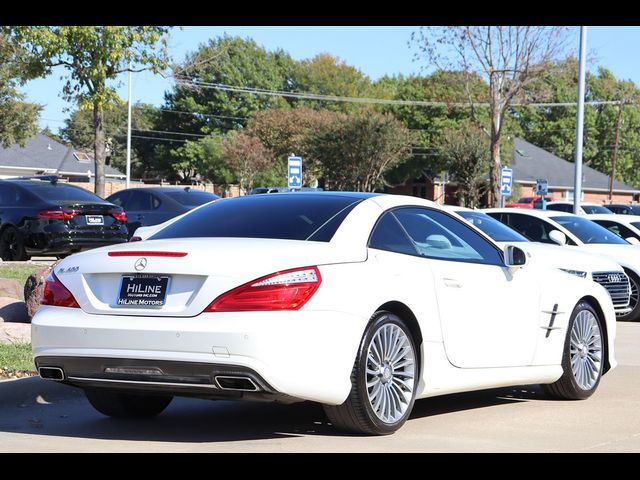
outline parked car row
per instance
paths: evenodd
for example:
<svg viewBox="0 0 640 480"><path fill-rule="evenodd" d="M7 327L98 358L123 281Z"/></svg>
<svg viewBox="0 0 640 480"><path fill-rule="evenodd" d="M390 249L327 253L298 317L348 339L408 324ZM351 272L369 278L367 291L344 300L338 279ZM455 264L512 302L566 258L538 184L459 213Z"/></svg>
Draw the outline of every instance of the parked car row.
<svg viewBox="0 0 640 480"><path fill-rule="evenodd" d="M40 176L0 180L0 259L7 261L22 261L36 255L50 255L62 258L75 252L103 246L127 242L134 230L141 226L154 225L181 214L198 205L217 199L216 195L187 187L139 188L128 189L115 193L105 200L82 188L57 181L57 177Z"/></svg>
<svg viewBox="0 0 640 480"><path fill-rule="evenodd" d="M140 241L89 250L62 260L47 279L42 307L33 318L33 354L40 377L83 389L95 410L112 417L150 417L160 414L175 396L321 403L333 427L360 434L385 435L398 430L410 415L416 399L501 386L540 383L550 398L585 399L595 392L603 375L615 367L616 312L628 315L631 274L636 275L635 259L620 267L617 248L634 258L639 250L603 227L577 216L560 212L505 209L482 212L443 208L427 200L407 196L341 192L303 193L244 196L207 203L155 226L139 228ZM522 213L542 230L534 235L524 220L508 215ZM590 250L610 257L590 256Z"/></svg>
<svg viewBox="0 0 640 480"><path fill-rule="evenodd" d="M583 215L600 214L607 214L640 215L640 204L610 204L604 205L591 202L581 202L578 213ZM504 208L543 209L542 195L529 196L522 197L515 202L507 203ZM570 201L559 201L555 200L550 196L545 196L545 201L544 210L563 211L569 213L573 213L574 204Z"/></svg>

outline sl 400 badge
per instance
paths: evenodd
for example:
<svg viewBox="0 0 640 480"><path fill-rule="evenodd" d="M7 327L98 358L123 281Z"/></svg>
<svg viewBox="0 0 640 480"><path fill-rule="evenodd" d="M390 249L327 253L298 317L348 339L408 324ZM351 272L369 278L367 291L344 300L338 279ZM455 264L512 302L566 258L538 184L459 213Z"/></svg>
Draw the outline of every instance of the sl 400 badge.
<svg viewBox="0 0 640 480"><path fill-rule="evenodd" d="M71 266L73 267L64 268L60 268L57 273L57 274L74 273L78 271L80 267L78 266Z"/></svg>

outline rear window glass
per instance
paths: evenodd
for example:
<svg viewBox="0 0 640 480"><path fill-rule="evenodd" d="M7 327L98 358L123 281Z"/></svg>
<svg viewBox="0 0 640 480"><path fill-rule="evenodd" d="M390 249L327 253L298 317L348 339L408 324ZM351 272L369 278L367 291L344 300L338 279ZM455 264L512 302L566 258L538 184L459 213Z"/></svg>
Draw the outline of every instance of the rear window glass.
<svg viewBox="0 0 640 480"><path fill-rule="evenodd" d="M363 199L346 196L315 194L297 194L262 195L248 196L222 200L200 208L178 220L154 235L150 239L184 238L193 237L235 237L322 241L329 242L346 216Z"/></svg>
<svg viewBox="0 0 640 480"><path fill-rule="evenodd" d="M216 195L211 193L200 191L195 191L193 190L188 192L186 191L165 191L164 194L183 205L188 206L198 206L208 202L220 198Z"/></svg>
<svg viewBox="0 0 640 480"><path fill-rule="evenodd" d="M500 242L528 242L527 238L526 238L514 230L508 227L494 218L486 214L475 211L458 211L457 213L464 218L470 223L482 231L494 240Z"/></svg>
<svg viewBox="0 0 640 480"><path fill-rule="evenodd" d="M44 200L56 200L69 201L71 200L86 201L105 203L105 201L96 195L80 188L67 185L54 184L36 185L30 184L24 186Z"/></svg>
<svg viewBox="0 0 640 480"><path fill-rule="evenodd" d="M583 210L588 214L612 213L612 211L607 208L603 206L597 205L582 205Z"/></svg>

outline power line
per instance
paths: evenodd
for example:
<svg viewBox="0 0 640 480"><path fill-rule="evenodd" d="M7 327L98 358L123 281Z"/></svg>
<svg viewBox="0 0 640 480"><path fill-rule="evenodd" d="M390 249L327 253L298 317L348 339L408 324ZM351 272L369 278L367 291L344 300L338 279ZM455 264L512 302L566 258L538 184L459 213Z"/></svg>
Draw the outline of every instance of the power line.
<svg viewBox="0 0 640 480"><path fill-rule="evenodd" d="M470 107L471 105L467 102L449 102L433 101L379 99L375 98L341 96L281 91L249 87L233 86L224 84L195 81L191 77L178 76L174 76L177 85L190 86L201 88L252 94L312 100L356 103L373 104L416 106L423 106ZM555 103L512 103L510 107L567 107L576 106L576 102L559 102ZM621 101L592 101L584 103L587 105L618 105ZM474 103L474 106L481 107L488 107L491 105L487 102Z"/></svg>
<svg viewBox="0 0 640 480"><path fill-rule="evenodd" d="M248 120L248 117L240 117L220 115L195 112L181 111L169 109L159 109L160 111L186 115L199 116L216 118L236 120Z"/></svg>

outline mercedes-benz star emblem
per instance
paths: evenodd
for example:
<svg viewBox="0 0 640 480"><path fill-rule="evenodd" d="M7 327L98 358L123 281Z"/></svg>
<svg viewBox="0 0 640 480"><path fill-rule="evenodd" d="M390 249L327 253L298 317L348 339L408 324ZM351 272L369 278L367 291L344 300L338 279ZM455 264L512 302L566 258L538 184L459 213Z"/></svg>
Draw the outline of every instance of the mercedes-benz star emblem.
<svg viewBox="0 0 640 480"><path fill-rule="evenodd" d="M141 257L135 262L134 267L137 271L140 271L145 269L147 265L147 259L143 257Z"/></svg>

